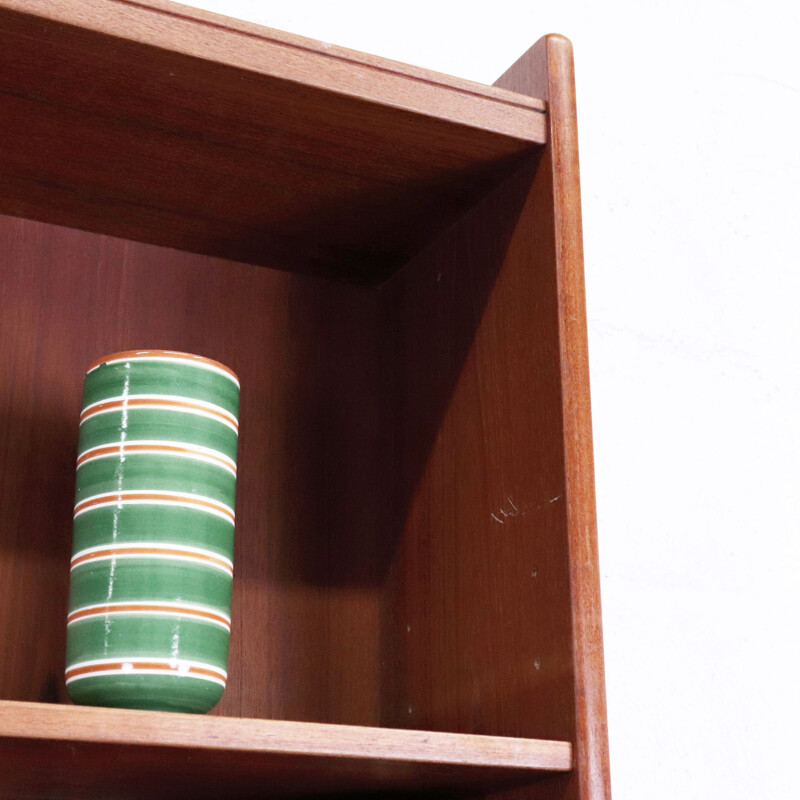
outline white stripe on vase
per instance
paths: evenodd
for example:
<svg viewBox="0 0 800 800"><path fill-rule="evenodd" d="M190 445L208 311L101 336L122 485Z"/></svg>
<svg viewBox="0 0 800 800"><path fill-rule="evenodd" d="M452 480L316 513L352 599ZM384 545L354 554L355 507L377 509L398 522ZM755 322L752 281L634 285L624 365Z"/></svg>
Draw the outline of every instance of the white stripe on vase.
<svg viewBox="0 0 800 800"><path fill-rule="evenodd" d="M92 447L79 454L77 461L78 468L86 464L99 459L113 457L125 458L131 455L159 455L190 459L221 467L236 477L237 471L236 463L227 455L217 450L197 444L167 440L125 440L125 441L109 443Z"/></svg>
<svg viewBox="0 0 800 800"><path fill-rule="evenodd" d="M228 673L224 670L211 664L181 659L137 656L133 657L109 658L88 660L67 665L65 672L66 684L85 678L114 675L144 674L149 675L167 675L175 677L189 677L211 681L225 687Z"/></svg>
<svg viewBox="0 0 800 800"><path fill-rule="evenodd" d="M94 547L85 548L72 555L70 571L84 565L112 559L154 559L183 562L217 569L232 577L233 573L233 564L230 559L215 552L193 546L145 541L119 544L98 545Z"/></svg>
<svg viewBox="0 0 800 800"><path fill-rule="evenodd" d="M80 515L99 508L113 506L121 508L127 505L150 505L180 507L201 511L219 517L235 525L235 514L232 508L217 500L201 495L175 491L142 489L131 489L102 493L85 498L77 503L74 507L74 519Z"/></svg>
<svg viewBox="0 0 800 800"><path fill-rule="evenodd" d="M117 616L172 617L179 616L219 626L229 633L231 626L230 617L222 611L211 607L193 603L143 599L95 604L75 608L69 612L67 622L68 626L81 621L98 617Z"/></svg>
<svg viewBox="0 0 800 800"><path fill-rule="evenodd" d="M222 407L204 400L184 396L160 394L142 394L140 395L122 395L102 399L83 408L80 417L80 425L96 415L122 411L151 410L170 411L204 417L223 423L238 434L238 418Z"/></svg>

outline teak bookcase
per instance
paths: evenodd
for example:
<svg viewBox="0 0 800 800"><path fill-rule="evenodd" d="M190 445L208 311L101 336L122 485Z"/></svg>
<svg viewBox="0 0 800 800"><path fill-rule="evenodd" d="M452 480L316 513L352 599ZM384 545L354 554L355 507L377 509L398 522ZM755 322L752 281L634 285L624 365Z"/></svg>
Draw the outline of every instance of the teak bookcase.
<svg viewBox="0 0 800 800"><path fill-rule="evenodd" d="M543 38L490 88L157 0L0 0L0 759L0 798L256 798L330 795L513 798L517 800L608 800L609 790L594 504L573 71L570 43L558 35ZM64 693L63 654L77 424L84 368L109 352L150 347L198 352L232 366L242 383L234 622L226 697L211 716L73 707Z"/></svg>

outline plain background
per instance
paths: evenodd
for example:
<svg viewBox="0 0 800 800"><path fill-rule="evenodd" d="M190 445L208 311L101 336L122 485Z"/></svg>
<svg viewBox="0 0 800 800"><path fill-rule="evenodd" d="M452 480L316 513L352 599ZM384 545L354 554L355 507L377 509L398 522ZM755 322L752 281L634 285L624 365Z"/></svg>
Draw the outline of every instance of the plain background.
<svg viewBox="0 0 800 800"><path fill-rule="evenodd" d="M737 799L797 797L798 639L800 555L800 377L798 302L800 298L800 54L800 3L681 0L518 2L380 2L304 0L272 4L255 0L193 0L192 5L484 83L491 83L540 36L551 31L566 34L575 46L602 590L613 794L616 800Z"/></svg>

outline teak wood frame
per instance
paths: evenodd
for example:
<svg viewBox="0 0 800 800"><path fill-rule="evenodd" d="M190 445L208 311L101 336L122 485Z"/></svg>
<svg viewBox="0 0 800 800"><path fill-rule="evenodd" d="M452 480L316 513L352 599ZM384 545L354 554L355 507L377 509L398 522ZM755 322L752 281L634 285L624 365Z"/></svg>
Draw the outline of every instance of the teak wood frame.
<svg viewBox="0 0 800 800"><path fill-rule="evenodd" d="M0 0L0 242L0 377L0 642L0 799L42 796L171 796L177 788L213 798L392 791L559 800L605 800L610 797L597 562L572 47L559 35L541 40L492 87L484 87L157 0ZM98 355L143 345L201 352L235 368L243 385L234 614L229 686L215 718L69 707L61 682L74 449L82 370Z"/></svg>

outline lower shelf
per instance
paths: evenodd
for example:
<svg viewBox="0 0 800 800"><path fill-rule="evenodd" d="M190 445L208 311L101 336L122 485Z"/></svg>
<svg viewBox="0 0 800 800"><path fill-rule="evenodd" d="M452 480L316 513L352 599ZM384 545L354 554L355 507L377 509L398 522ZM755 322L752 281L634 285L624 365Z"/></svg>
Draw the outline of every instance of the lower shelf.
<svg viewBox="0 0 800 800"><path fill-rule="evenodd" d="M213 798L287 797L330 792L355 792L468 790L524 785L551 773L571 770L571 744L564 742L363 727L81 707L0 700L0 798L4 800L47 797L82 798L161 798L192 795Z"/></svg>

